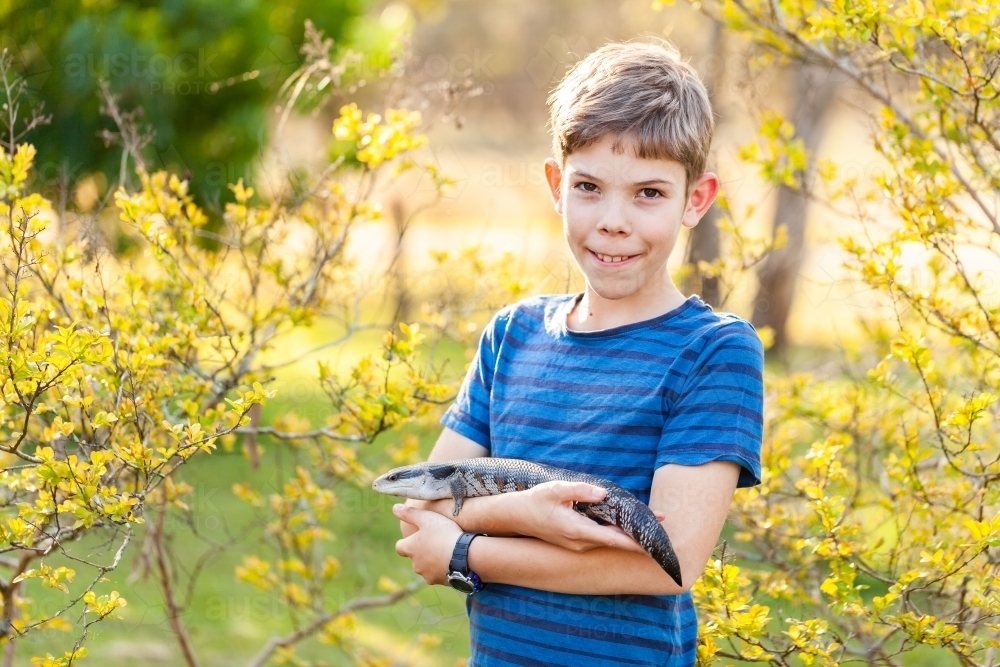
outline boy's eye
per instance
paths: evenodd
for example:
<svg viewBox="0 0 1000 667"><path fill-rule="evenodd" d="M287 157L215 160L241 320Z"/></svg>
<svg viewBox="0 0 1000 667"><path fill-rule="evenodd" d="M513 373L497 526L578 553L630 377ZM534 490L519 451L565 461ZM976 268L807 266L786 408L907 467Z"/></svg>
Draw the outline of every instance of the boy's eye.
<svg viewBox="0 0 1000 667"><path fill-rule="evenodd" d="M643 193L644 198L655 198L661 195L660 191L654 188L644 188L640 191Z"/></svg>
<svg viewBox="0 0 1000 667"><path fill-rule="evenodd" d="M580 182L573 186L579 189L582 185L583 190L587 192L596 192L597 188L596 184L589 182Z"/></svg>

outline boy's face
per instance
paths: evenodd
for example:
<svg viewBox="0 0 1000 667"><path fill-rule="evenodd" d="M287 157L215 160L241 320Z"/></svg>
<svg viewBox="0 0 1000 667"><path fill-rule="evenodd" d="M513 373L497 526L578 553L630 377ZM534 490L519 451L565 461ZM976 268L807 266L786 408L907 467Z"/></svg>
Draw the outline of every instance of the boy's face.
<svg viewBox="0 0 1000 667"><path fill-rule="evenodd" d="M629 149L621 154L612 153L613 136L607 135L599 141L567 156L563 170L553 158L546 159L545 170L556 210L561 214L567 242L591 289L603 298L617 300L639 293L655 298L657 291L670 286L666 263L679 235L681 226L694 227L713 201L719 186L717 176L706 172L693 184L689 196L685 194L686 176L684 166L673 160L636 158Z"/></svg>

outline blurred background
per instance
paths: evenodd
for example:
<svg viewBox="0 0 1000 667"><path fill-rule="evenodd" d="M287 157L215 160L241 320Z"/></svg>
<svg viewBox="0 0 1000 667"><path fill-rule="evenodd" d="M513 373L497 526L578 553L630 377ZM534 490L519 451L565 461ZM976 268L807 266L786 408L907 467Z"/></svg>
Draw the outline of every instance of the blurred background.
<svg viewBox="0 0 1000 667"><path fill-rule="evenodd" d="M670 264L688 293L696 291L717 308L734 312L773 332L775 345L769 363L811 364L852 334L854 314L871 306L870 296L843 279L836 237L858 231L789 190L769 186L738 157L767 109L777 109L793 120L804 145L862 179L872 179L884 167L870 151L866 105L827 70L753 67L762 55L730 37L687 4L654 8L648 0L497 0L488 4L469 0L286 0L277 3L209 0L44 2L0 1L0 46L9 50L33 100L52 118L25 137L39 148L36 177L42 190L59 207L95 213L95 225L119 252L128 254L129 237L118 232L114 207L105 208L118 182L131 178L122 167L123 146L137 142L148 166L183 174L208 215L218 217L232 194L225 186L243 178L267 198L303 171L315 169L337 152L329 130L342 102L351 100L367 111L386 101L423 111L429 139L426 158L456 181L444 198L428 202L420 170L387 185L381 197L386 216L354 234L351 249L361 285L397 253L412 279L399 296L402 321L419 306L420 281L435 281L433 252L457 253L474 245L494 257L509 251L532 292L562 292L581 288L543 179L543 161L549 154L546 97L570 66L603 43L654 35L669 37L698 71L711 91L718 124L710 165L719 174L736 223L749 236L788 238L785 246L757 268L756 279L724 289L698 271L698 260L709 262L719 255L718 210L680 241ZM266 446L260 469L248 473L233 456L208 456L184 473L198 499L191 525L171 546L182 562L203 563L206 573L191 594L185 621L205 665L244 664L283 620L273 598L234 584L239 553L212 545L224 537L238 547L255 517L229 490L235 482L248 480L258 488L278 487L290 464L280 446ZM463 599L434 586L395 607L371 612L344 632L385 661L362 664L460 665L469 647ZM410 579L409 567L392 549L399 528L389 512L392 501L344 486L331 526L344 571L336 594L343 598ZM129 601L124 620L98 627L90 642L91 664L182 665L159 596L137 560L111 575ZM343 53L352 48L363 54L325 94L322 86L305 92L292 112L285 115L290 76L306 61L307 19ZM322 353L280 371L267 417L289 409L322 418L320 398L306 376ZM101 93L102 82L117 99L120 113L131 113L144 135L128 138L117 132ZM358 657L319 646L301 652L321 664L354 664ZM374 343L362 336L333 360L346 364ZM320 345L330 337L319 327L288 343ZM417 429L410 434L426 454L437 432ZM376 446L362 456L373 469L385 463L384 448ZM43 633L17 659L48 649ZM403 243L398 228L415 213ZM464 350L454 350L455 363L462 366Z"/></svg>
<svg viewBox="0 0 1000 667"><path fill-rule="evenodd" d="M850 331L840 307L866 307L866 299L839 278L839 253L832 241L844 231L793 192L768 186L737 158L765 110L778 109L793 121L807 148L839 163L845 172L871 179L883 167L867 148L868 121L863 108L828 70L753 68L754 52L685 4L655 10L647 0L562 2L504 0L485 6L471 2L429 0L383 3L354 0L347 2L222 3L181 1L161 4L106 2L71 3L5 2L0 38L52 121L29 135L39 149L38 174L51 198L92 209L107 197L121 166L121 143L115 144L112 121L101 113L100 81L104 79L124 110L140 108L152 140L143 152L151 168L167 168L189 177L199 203L216 213L231 196L225 185L244 177L266 193L264 182L281 183L288 172L318 164L330 154L330 125L340 106L330 102L288 117L279 147L275 140L276 108L286 79L302 63L303 23L309 18L342 52L352 48L365 53L348 74L343 94L365 106L365 88L402 64L392 55L406 44L406 79L411 90L426 92L420 104L430 128L429 158L457 182L447 197L422 213L402 251L416 267L446 238L453 249L475 244L515 253L527 267L543 267L556 291L578 287L544 183L542 161L550 154L545 98L571 64L606 42L656 35L669 37L708 83L719 122L710 166L722 176L724 193L740 213L734 217L748 234L769 235L780 226L789 232L787 248L761 268L761 298L755 285L734 292L723 305L775 330L778 350L787 340L797 345L828 346ZM393 219L408 216L419 187L408 183L386 193L387 220L357 236L359 256L373 263L394 240ZM690 239L683 239L673 258L675 269L689 261L714 257L717 242L711 214ZM448 101L440 90L449 83L475 92ZM689 281L688 286L716 304L714 286Z"/></svg>

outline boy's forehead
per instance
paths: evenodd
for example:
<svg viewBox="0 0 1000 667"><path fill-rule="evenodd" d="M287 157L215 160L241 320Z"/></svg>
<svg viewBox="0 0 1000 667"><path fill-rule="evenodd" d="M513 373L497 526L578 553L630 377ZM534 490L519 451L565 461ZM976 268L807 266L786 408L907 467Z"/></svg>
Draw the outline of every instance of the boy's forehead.
<svg viewBox="0 0 1000 667"><path fill-rule="evenodd" d="M635 155L634 147L627 145L624 151L617 153L611 150L611 140L603 140L573 152L566 156L565 169L567 175L579 174L609 182L638 182L658 180L674 183L682 183L686 173L683 165L678 161L667 158L641 158Z"/></svg>

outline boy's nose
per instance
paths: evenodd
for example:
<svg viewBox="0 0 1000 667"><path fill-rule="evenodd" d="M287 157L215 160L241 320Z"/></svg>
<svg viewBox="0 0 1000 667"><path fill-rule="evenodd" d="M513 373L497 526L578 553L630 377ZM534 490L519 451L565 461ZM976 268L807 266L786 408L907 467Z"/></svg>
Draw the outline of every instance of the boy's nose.
<svg viewBox="0 0 1000 667"><path fill-rule="evenodd" d="M630 233L631 227L628 221L625 209L625 202L621 196L612 196L606 203L598 220L598 230L613 234L624 233Z"/></svg>
<svg viewBox="0 0 1000 667"><path fill-rule="evenodd" d="M629 234L630 226L624 218L620 216L603 216L599 222L597 230L612 234Z"/></svg>

